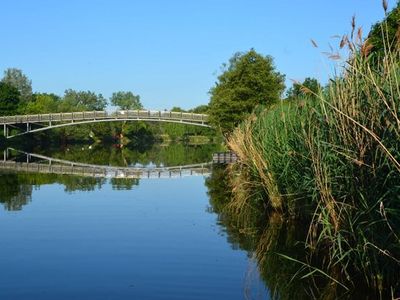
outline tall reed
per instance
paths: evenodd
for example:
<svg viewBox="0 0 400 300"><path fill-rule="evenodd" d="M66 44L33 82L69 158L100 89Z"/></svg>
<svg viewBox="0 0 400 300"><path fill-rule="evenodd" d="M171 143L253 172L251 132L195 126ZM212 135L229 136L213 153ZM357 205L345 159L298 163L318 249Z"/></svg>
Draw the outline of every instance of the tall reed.
<svg viewBox="0 0 400 300"><path fill-rule="evenodd" d="M377 58L367 54L371 49L367 42L361 42L361 32L352 40L344 38L341 46L347 45L351 52L341 76L333 79L326 89L291 102L283 102L268 110L261 109L234 131L228 142L230 148L240 157L240 166L236 166L231 173L232 183L235 193L230 206L242 212L247 208L259 206L260 196L254 199L251 194L265 195L261 199L267 209L283 213L286 217L307 220L308 232L305 247L309 254L309 263L315 256L326 257L319 268L340 284L349 288L361 282L381 296L393 290L399 291L398 275L400 271L400 76L400 54L397 48L389 47L383 25L384 57ZM239 176L237 169L243 172Z"/></svg>

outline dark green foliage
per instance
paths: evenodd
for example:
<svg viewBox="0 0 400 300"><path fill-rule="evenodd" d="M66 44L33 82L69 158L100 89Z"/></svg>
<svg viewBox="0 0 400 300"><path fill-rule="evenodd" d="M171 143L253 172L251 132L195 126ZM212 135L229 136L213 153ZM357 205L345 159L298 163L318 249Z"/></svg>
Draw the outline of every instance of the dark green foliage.
<svg viewBox="0 0 400 300"><path fill-rule="evenodd" d="M287 91L286 95L288 99L288 100L295 99L299 97L305 97L303 96L314 97L314 99L321 89L321 85L319 83L317 79L308 77L301 83L294 83L292 87Z"/></svg>
<svg viewBox="0 0 400 300"><path fill-rule="evenodd" d="M70 89L66 90L62 101L59 106L59 112L85 111L104 110L107 104L107 100L100 94L96 94L90 91L77 91Z"/></svg>
<svg viewBox="0 0 400 300"><path fill-rule="evenodd" d="M113 93L110 99L111 100L111 104L118 107L119 109L124 110L132 110L140 109L144 108L140 101L140 97L139 95L135 95L131 92L126 92L121 91Z"/></svg>
<svg viewBox="0 0 400 300"><path fill-rule="evenodd" d="M185 112L185 110L180 107L177 107L175 106L171 108L171 111L174 112Z"/></svg>
<svg viewBox="0 0 400 300"><path fill-rule="evenodd" d="M3 78L1 81L5 83L9 84L15 87L19 92L21 97L21 101L26 103L30 101L31 99L32 93L32 89L31 80L29 80L27 76L23 74L23 72L19 69L14 68L10 68L6 70L5 69Z"/></svg>
<svg viewBox="0 0 400 300"><path fill-rule="evenodd" d="M188 112L196 113L201 114L207 114L209 111L209 106L207 105L200 105L194 108L189 110Z"/></svg>
<svg viewBox="0 0 400 300"><path fill-rule="evenodd" d="M0 173L0 189L1 193L0 197L0 201L4 206L6 210L12 211L21 210L23 206L29 203L31 199L31 194L33 189L31 185L28 185L20 181L20 176L16 174L8 174Z"/></svg>
<svg viewBox="0 0 400 300"><path fill-rule="evenodd" d="M58 108L61 102L61 98L58 96L54 94L38 93L32 95L32 100L21 107L21 113L28 114L37 114L50 113L54 113L58 112Z"/></svg>
<svg viewBox="0 0 400 300"><path fill-rule="evenodd" d="M379 22L372 26L372 28L368 36L367 44L372 45L371 54L374 57L381 60L388 51L394 51L395 49L399 49L400 43L400 2L398 2L395 8L390 12L388 14L384 22Z"/></svg>
<svg viewBox="0 0 400 300"><path fill-rule="evenodd" d="M20 105L20 93L17 88L9 84L2 82L0 82L0 115L13 115L17 114L19 105Z"/></svg>
<svg viewBox="0 0 400 300"><path fill-rule="evenodd" d="M229 60L229 64L223 66L223 73L218 77L218 81L214 87L210 90L211 97L209 107L210 121L216 128L220 128L222 132L226 133L232 131L234 127L244 120L258 104L269 106L279 101L281 94L284 89L284 76L275 70L271 56L262 56L253 49L245 53L237 53Z"/></svg>

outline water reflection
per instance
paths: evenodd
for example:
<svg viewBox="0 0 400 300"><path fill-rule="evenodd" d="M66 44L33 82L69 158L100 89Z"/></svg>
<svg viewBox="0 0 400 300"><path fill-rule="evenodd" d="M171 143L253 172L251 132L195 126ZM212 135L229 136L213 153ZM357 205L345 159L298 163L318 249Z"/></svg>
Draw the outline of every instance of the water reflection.
<svg viewBox="0 0 400 300"><path fill-rule="evenodd" d="M139 149L119 148L111 147L75 146L56 151L55 149L36 149L37 153L33 153L12 148L4 149L3 158L0 162L0 201L6 210L21 210L23 206L30 202L33 188L38 188L46 184L62 184L67 193L78 191L93 191L101 188L109 182L113 190L129 190L139 185L140 179L149 178L169 178L189 176L204 176L209 174L211 169L211 155L217 149L217 145L201 145L192 147L182 144L173 144L166 147L159 145L154 145L150 150L143 152Z"/></svg>
<svg viewBox="0 0 400 300"><path fill-rule="evenodd" d="M83 163L88 164L113 166L118 167L164 167L186 165L202 163L211 161L212 153L219 151L219 145L213 144L190 145L181 143L174 143L170 144L154 144L146 148L138 147L133 148L125 147L121 148L117 146L111 147L106 147L102 145L96 145L84 146L78 145L61 148L52 148L46 149L40 148L24 149L25 151L43 155L54 158Z"/></svg>
<svg viewBox="0 0 400 300"><path fill-rule="evenodd" d="M259 201L261 207L244 207L240 212L230 207L233 195L229 180L229 173L225 167L214 167L211 175L206 180L206 185L208 189L210 207L208 211L218 214L218 223L223 231L227 236L227 240L233 248L246 250L249 256L255 259L260 275L270 293L271 298L280 299L385 299L385 295L379 295L367 287L362 285L346 287L340 283L341 270L334 266L328 272L324 271L329 260L328 252L310 254L310 250L306 247L305 242L309 233L309 220L295 219L290 219L278 212L268 213L262 207L264 201ZM349 274L355 282L359 278L362 283L360 275L355 269L353 274ZM259 195L250 195L255 198Z"/></svg>
<svg viewBox="0 0 400 300"><path fill-rule="evenodd" d="M298 263L285 257L287 256L300 261L304 258L304 245L298 241L303 240L305 233L304 226L297 224L290 220L285 220L283 216L278 213L267 215L261 213L263 209L252 208L246 209L240 212L230 209L229 204L232 197L232 190L229 186L228 174L225 167L219 167L213 169L212 175L206 179L206 184L208 188L208 193L210 197L210 210L218 215L219 224L227 235L227 239L233 248L246 250L249 256L253 257L257 263L260 275L271 294L271 298L282 299L294 299L311 299L317 297L312 281L294 279L294 275L301 270Z"/></svg>

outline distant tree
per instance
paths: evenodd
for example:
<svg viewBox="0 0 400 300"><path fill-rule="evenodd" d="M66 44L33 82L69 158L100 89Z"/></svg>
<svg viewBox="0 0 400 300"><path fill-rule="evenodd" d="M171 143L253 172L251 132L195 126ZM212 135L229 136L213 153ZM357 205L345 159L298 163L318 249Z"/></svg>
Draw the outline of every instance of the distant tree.
<svg viewBox="0 0 400 300"><path fill-rule="evenodd" d="M23 73L20 69L12 68L8 68L8 69L4 71L4 76L2 80L2 82L9 84L13 86L19 90L20 96L22 102L27 102L31 100L32 92L32 87L31 80L29 80L27 76L23 74Z"/></svg>
<svg viewBox="0 0 400 300"><path fill-rule="evenodd" d="M385 52L385 43L386 45L386 50L390 50L392 51L397 48L398 50L400 47L400 0L393 10L389 12L384 20L373 25L367 39L367 44L371 44L372 48L369 54L373 54L379 58L384 56Z"/></svg>
<svg viewBox="0 0 400 300"><path fill-rule="evenodd" d="M32 101L28 102L25 107L24 110L25 113L32 114L47 113L58 112L58 107L60 103L60 97L54 94L38 93L32 95Z"/></svg>
<svg viewBox="0 0 400 300"><path fill-rule="evenodd" d="M302 82L304 83L294 83L292 87L287 91L286 95L288 99L294 99L303 96L307 95L314 98L314 94L317 94L321 89L322 88L317 79L308 77Z"/></svg>
<svg viewBox="0 0 400 300"><path fill-rule="evenodd" d="M75 91L71 89L66 90L63 98L61 102L59 107L61 111L69 111L92 110L103 110L106 108L107 102L105 98L100 94L96 94L90 91Z"/></svg>
<svg viewBox="0 0 400 300"><path fill-rule="evenodd" d="M172 107L170 111L175 112L187 112L185 110L180 107L179 107L173 106L175 107Z"/></svg>
<svg viewBox="0 0 400 300"><path fill-rule="evenodd" d="M189 110L188 112L196 113L201 114L206 114L208 112L209 108L209 106L207 105L200 105L194 108Z"/></svg>
<svg viewBox="0 0 400 300"><path fill-rule="evenodd" d="M284 88L284 76L275 70L272 57L259 55L255 50L252 49L245 53L236 53L229 61L229 65L223 65L223 73L218 77L218 81L214 87L210 90L211 97L209 107L210 122L216 127L220 128L223 133L228 133L248 116L256 106L260 104L269 106L279 101Z"/></svg>
<svg viewBox="0 0 400 300"><path fill-rule="evenodd" d="M14 115L18 113L18 109L20 104L20 93L17 88L11 85L4 82L0 82L0 115Z"/></svg>
<svg viewBox="0 0 400 300"><path fill-rule="evenodd" d="M131 92L130 91L126 92L121 91L114 93L113 93L110 99L111 100L111 104L118 107L122 110L129 110L142 109L143 107L142 103L140 101L140 97L139 95L135 95Z"/></svg>

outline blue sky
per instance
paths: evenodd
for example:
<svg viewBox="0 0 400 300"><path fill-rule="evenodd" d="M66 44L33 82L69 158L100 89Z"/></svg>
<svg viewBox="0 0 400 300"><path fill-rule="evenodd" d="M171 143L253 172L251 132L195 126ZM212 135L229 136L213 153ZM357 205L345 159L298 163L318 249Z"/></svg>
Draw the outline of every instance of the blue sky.
<svg viewBox="0 0 400 300"><path fill-rule="evenodd" d="M209 99L208 90L214 85L222 63L226 62L236 51L246 51L252 48L265 55L273 56L277 70L286 75L288 85L292 84L289 79L301 80L309 76L325 81L331 68L321 53L329 49L329 43L336 47L338 41L330 37L350 32L350 19L355 13L358 25L367 33L372 24L382 19L384 15L380 0L274 0L141 0L110 0L106 1L76 0L63 1L37 0L0 0L0 33L1 37L0 54L0 72L10 67L20 68L32 81L34 92L51 92L62 95L65 89L91 90L109 97L114 91L129 90L141 96L145 108L162 109L178 106L188 108L207 103ZM320 48L314 49L310 42L311 37L319 44ZM395 0L389 0L390 7L394 6Z"/></svg>

